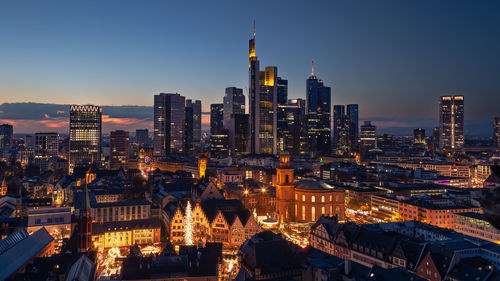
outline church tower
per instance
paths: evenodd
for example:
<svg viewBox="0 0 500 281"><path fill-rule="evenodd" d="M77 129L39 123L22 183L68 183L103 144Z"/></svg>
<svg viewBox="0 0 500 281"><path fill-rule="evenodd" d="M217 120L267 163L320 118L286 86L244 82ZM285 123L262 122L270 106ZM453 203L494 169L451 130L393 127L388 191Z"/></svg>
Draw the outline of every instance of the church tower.
<svg viewBox="0 0 500 281"><path fill-rule="evenodd" d="M276 189L276 205L278 217L280 223L294 221L295 214L293 209L294 203L294 169L290 167L290 155L286 152L280 155L280 166L277 170Z"/></svg>
<svg viewBox="0 0 500 281"><path fill-rule="evenodd" d="M206 173L206 171L208 159L205 155L201 155L198 159L198 165L199 179L203 179L205 177Z"/></svg>

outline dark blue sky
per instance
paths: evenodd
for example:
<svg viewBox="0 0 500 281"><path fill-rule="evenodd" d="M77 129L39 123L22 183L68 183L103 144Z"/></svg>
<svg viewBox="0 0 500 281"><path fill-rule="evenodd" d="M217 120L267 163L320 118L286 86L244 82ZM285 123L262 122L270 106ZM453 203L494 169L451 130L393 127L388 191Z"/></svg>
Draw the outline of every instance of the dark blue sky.
<svg viewBox="0 0 500 281"><path fill-rule="evenodd" d="M305 80L310 72L310 61L314 57L316 74L332 88L333 104L359 103L361 118L389 118L396 122L402 118L437 118L437 100L440 95L463 94L466 98L466 120L490 120L500 112L500 2L496 1L196 1L39 1L0 1L0 102L90 103L112 105L152 105L153 93L177 91L189 98L202 99L206 111L209 103L221 102L225 86L248 87L248 43L254 18L257 26L256 50L262 66L277 65L280 76L289 80L289 94L291 98L305 96Z"/></svg>

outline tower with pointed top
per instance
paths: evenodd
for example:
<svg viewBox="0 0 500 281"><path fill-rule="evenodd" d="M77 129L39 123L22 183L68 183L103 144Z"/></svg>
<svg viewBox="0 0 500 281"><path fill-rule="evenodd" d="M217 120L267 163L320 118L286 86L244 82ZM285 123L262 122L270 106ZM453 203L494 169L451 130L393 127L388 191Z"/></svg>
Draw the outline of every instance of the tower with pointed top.
<svg viewBox="0 0 500 281"><path fill-rule="evenodd" d="M82 202L79 214L78 229L78 241L77 250L80 254L89 251L92 246L92 223L91 210L87 184L91 179L91 168L90 168L86 175L86 180L82 194Z"/></svg>
<svg viewBox="0 0 500 281"><path fill-rule="evenodd" d="M3 196L7 194L8 188L5 178L6 177L4 177L1 184L0 191L0 196Z"/></svg>
<svg viewBox="0 0 500 281"><path fill-rule="evenodd" d="M286 151L280 155L280 167L276 169L277 174L276 183L276 206L278 218L281 223L286 222L294 221L295 215L293 211L294 197L294 169L290 167L290 156Z"/></svg>
<svg viewBox="0 0 500 281"><path fill-rule="evenodd" d="M325 155L330 153L331 143L330 137L331 135L331 88L324 85L323 81L317 78L314 73L314 60L312 60L311 75L306 81L307 112L306 110L308 122L308 136L310 152L313 157Z"/></svg>
<svg viewBox="0 0 500 281"><path fill-rule="evenodd" d="M198 165L199 179L203 179L204 178L206 174L206 170L208 158L204 155L201 155L198 159Z"/></svg>

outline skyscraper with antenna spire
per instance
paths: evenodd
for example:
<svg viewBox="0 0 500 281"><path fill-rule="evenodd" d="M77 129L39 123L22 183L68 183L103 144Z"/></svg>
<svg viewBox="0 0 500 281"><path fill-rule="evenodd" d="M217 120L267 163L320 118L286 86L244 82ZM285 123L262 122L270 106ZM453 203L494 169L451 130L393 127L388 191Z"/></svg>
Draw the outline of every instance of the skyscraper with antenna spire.
<svg viewBox="0 0 500 281"><path fill-rule="evenodd" d="M331 116L330 118L331 110L331 91L330 87L325 86L322 80L318 79L315 75L314 70L314 60L312 60L310 77L306 81L307 114L309 149L310 147L311 156L319 156L329 154L331 147Z"/></svg>

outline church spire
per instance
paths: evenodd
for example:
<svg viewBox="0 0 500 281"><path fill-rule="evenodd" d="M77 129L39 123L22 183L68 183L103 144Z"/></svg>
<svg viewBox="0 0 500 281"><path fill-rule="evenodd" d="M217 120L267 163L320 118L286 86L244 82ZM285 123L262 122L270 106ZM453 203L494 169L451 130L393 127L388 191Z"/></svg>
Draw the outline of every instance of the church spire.
<svg viewBox="0 0 500 281"><path fill-rule="evenodd" d="M312 59L312 65L311 72L311 76L314 76L314 59Z"/></svg>

